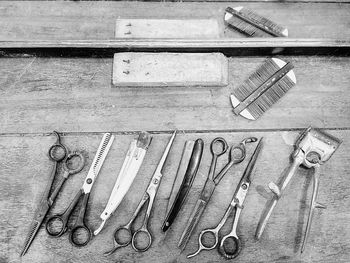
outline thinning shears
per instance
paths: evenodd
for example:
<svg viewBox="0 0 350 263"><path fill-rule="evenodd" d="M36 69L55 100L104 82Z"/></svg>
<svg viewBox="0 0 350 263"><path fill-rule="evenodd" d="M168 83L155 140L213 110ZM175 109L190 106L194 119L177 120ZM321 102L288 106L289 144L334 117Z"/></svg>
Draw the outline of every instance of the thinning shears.
<svg viewBox="0 0 350 263"><path fill-rule="evenodd" d="M115 136L109 133L105 133L100 144L92 163L86 178L81 189L78 192L66 210L61 214L54 215L49 218L46 225L46 229L48 234L52 236L57 237L61 236L68 230L70 230L69 241L74 245L78 247L85 246L90 240L92 236L92 233L89 227L86 226L85 221L85 214L91 190L94 183L107 155L112 144ZM71 215L73 211L77 205L82 196L83 200L78 215L72 227L68 227L68 222Z"/></svg>
<svg viewBox="0 0 350 263"><path fill-rule="evenodd" d="M21 253L21 256L24 256L33 241L41 226L43 222L54 203L64 183L69 176L75 174L79 172L83 169L85 162L85 158L80 152L76 151L70 153L65 145L61 143L61 138L58 132L54 131L54 133L57 139L55 144L51 146L48 152L49 157L54 163L54 165L50 177L43 194L39 205L35 213L34 219L32 221L29 232L25 241L24 246ZM64 174L60 177L56 187L53 190L51 194L50 194L53 183L57 174L58 168L58 163L63 163ZM79 161L76 167L72 167L71 163L73 158L74 158L78 157Z"/></svg>
<svg viewBox="0 0 350 263"><path fill-rule="evenodd" d="M212 250L218 245L219 241L219 232L226 222L229 216L235 211L233 224L231 232L221 238L219 248L219 252L227 259L232 259L238 256L241 250L242 246L239 238L237 235L237 228L240 215L243 208L243 204L249 189L251 182L251 175L259 154L262 148L262 140L261 138L242 176L231 202L224 215L218 225L214 228L210 229L206 229L201 232L198 239L199 246L198 250L194 253L187 256L188 259L197 255L203 250ZM209 246L203 244L202 240L206 234L210 234L214 236L215 240L213 245ZM235 247L232 252L227 249L225 245L230 238L234 241Z"/></svg>
<svg viewBox="0 0 350 263"><path fill-rule="evenodd" d="M223 177L234 164L240 163L245 159L246 155L246 149L245 147L246 143L256 142L258 138L250 137L245 139L236 146L232 146L230 152L229 157L229 161L219 173L214 177L215 171L216 166L218 157L222 155L227 151L228 147L227 142L223 138L219 137L214 139L211 143L210 148L212 155L212 159L207 180L202 190L200 197L197 202L188 221L185 229L180 239L178 246L182 249L184 249L192 233L199 221L216 187L219 183Z"/></svg>
<svg viewBox="0 0 350 263"><path fill-rule="evenodd" d="M148 223L153 205L163 174L163 169L176 134L175 130L169 141L159 162L157 167L145 192L130 221L125 225L118 228L114 231L113 237L114 245L113 249L105 253L105 255L110 255L115 252L118 248L125 247L131 243L134 250L138 252L143 252L149 249L152 243L152 236L148 229ZM146 204L147 200L148 202L146 213L142 224L140 228L134 232L130 229L133 223L139 214L142 208ZM147 237L147 241L146 245L141 247L138 243L139 239L142 235ZM120 237L124 231L128 236L127 240L122 241Z"/></svg>

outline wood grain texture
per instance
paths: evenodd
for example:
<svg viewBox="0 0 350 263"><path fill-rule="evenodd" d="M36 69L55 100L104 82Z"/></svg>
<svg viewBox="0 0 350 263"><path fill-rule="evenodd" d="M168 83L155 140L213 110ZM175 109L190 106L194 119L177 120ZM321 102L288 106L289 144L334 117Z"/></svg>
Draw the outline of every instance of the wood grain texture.
<svg viewBox="0 0 350 263"><path fill-rule="evenodd" d="M144 130L153 131L167 131L176 128L182 130L224 130L293 129L311 125L328 128L350 128L350 97L343 95L348 93L349 74L344 73L349 69L350 57L313 57L279 57L285 61L291 61L294 65L297 84L257 121L249 121L233 114L229 98L231 91L238 86L265 60L261 57L229 57L229 85L225 87L167 87L140 89L139 87L114 89L111 82L113 58L2 58L0 72L0 107L1 133L46 133L56 129L72 132L93 132L114 131L123 132Z"/></svg>
<svg viewBox="0 0 350 263"><path fill-rule="evenodd" d="M211 140L219 135L224 137L232 146L248 136L264 137L264 147L252 177L252 186L246 200L239 224L238 232L244 244L244 248L239 258L239 262L272 262L347 262L349 257L350 217L349 208L350 202L348 188L350 183L349 170L347 163L349 148L349 130L343 131L330 131L330 133L344 140L340 148L321 170L319 201L327 204L329 209L316 212L307 249L301 256L299 252L302 230L305 226L308 206L311 194L311 174L302 168L296 177L292 180L285 195L281 200L267 227L266 231L259 242L253 239L256 226L268 196L266 191L268 182L278 180L281 173L288 165L292 146L285 144L295 139L299 132L244 132L222 133L179 133L170 152L164 175L156 199L150 222L150 228L155 241L149 251L142 253L134 252L130 246L120 250L110 257L105 257L101 254L112 246L112 233L115 228L127 222L139 201L150 179L170 135L166 134L155 135L140 171L128 193L113 217L109 220L104 229L88 246L80 249L71 246L66 235L58 239L48 237L44 229L40 231L27 255L20 260L19 255L28 227L47 181L52 164L47 157L47 150L55 140L53 136L30 135L22 136L0 136L0 153L2 157L2 172L0 187L1 192L0 199L1 210L0 225L0 262L153 262L223 262L217 251L203 252L193 260L187 260L185 256L197 249L197 235L201 229L216 225L225 211L248 160L230 170L215 190L213 197L185 251L181 255L176 246L186 221L206 179L210 163L209 145ZM163 235L160 228L166 212L166 206L184 142L199 137L203 138L205 146L202 162L188 199L182 211L167 235ZM94 229L99 225L99 216L107 201L133 135L118 135L102 168L91 195L87 217L88 224ZM101 138L102 134L64 135L63 140L71 150L78 149L83 151L88 158L88 163L82 172L69 178L58 198L52 213L60 212L73 197L83 182ZM218 169L227 162L226 156L219 159ZM254 146L248 145L248 157L252 154ZM229 222L223 231L228 231L232 222Z"/></svg>
<svg viewBox="0 0 350 263"><path fill-rule="evenodd" d="M19 2L7 1L0 1L0 25L2 29L0 33L0 40L84 39L114 39L115 24L116 18L152 18L185 19L211 18L218 19L224 37L235 38L243 35L225 27L223 20L224 11L227 6L233 6L241 5L247 7L272 20L287 27L291 38L322 38L349 39L350 35L349 24L349 17L350 5L343 3L294 3L286 2L282 3L266 2L242 2L238 3L226 2L204 2L199 4L188 2L173 3L169 2L106 2L71 2L23 1Z"/></svg>

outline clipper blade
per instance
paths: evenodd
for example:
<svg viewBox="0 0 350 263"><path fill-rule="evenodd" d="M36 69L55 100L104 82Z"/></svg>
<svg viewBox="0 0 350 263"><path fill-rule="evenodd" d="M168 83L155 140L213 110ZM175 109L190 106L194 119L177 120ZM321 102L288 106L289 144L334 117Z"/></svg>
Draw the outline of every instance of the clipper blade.
<svg viewBox="0 0 350 263"><path fill-rule="evenodd" d="M279 25L272 21L246 8L242 7L237 7L233 8L229 7L224 11L226 11L224 19L227 24L241 32L249 36L254 37L265 37L269 36L282 37L288 37L288 29Z"/></svg>
<svg viewBox="0 0 350 263"><path fill-rule="evenodd" d="M231 102L234 108L234 112L237 116L239 114L244 117L251 120L256 120L268 109L275 103L292 87L296 84L296 79L292 69L293 65L276 58L267 59L264 64L259 67L256 72L249 76L249 78L243 82L243 84L234 90L231 95Z"/></svg>

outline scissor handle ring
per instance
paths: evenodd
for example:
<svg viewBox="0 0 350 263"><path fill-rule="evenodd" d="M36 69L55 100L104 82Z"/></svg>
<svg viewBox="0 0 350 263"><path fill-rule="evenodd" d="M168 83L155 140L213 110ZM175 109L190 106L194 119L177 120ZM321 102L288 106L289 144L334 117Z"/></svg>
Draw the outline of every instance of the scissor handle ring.
<svg viewBox="0 0 350 263"><path fill-rule="evenodd" d="M132 234L130 228L126 226L121 226L115 230L113 235L114 241L119 247L124 247L130 244L132 240ZM129 236L127 241L123 242L120 242L120 239L118 237L118 232L119 234L122 230L126 230Z"/></svg>
<svg viewBox="0 0 350 263"><path fill-rule="evenodd" d="M62 215L55 215L48 218L46 225L46 231L50 236L54 237L58 237L62 236L65 233L67 228L65 220L62 217ZM59 231L53 231L52 224L54 224L55 220L56 222L58 221L62 223L62 226Z"/></svg>
<svg viewBox="0 0 350 263"><path fill-rule="evenodd" d="M227 151L228 147L228 145L225 139L221 137L218 137L216 138L211 142L210 149L213 156L219 156L223 154ZM221 152L215 152L215 150L214 145L218 143L221 144L222 148Z"/></svg>
<svg viewBox="0 0 350 263"><path fill-rule="evenodd" d="M85 164L85 157L82 155L83 154L77 151L75 151L70 153L69 153L66 157L63 163L63 167L66 172L70 175L78 173L82 170ZM73 169L69 168L67 162L74 157L79 157L80 159L79 166Z"/></svg>
<svg viewBox="0 0 350 263"><path fill-rule="evenodd" d="M79 226L75 226L70 232L69 239L71 243L72 244L77 247L81 247L87 245L91 239L92 235L92 233L90 229L87 226L83 225L77 225ZM75 235L77 231L81 231L82 229L86 234L87 232L87 239L82 242L75 238Z"/></svg>
<svg viewBox="0 0 350 263"><path fill-rule="evenodd" d="M220 243L219 250L220 254L226 258L227 259L233 259L237 257L240 254L242 246L240 239L236 237L231 235L228 235L223 237ZM226 241L231 238L233 240L235 244L235 248L233 252L231 253L227 252L225 248L225 241Z"/></svg>
<svg viewBox="0 0 350 263"><path fill-rule="evenodd" d="M206 229L202 231L201 232L199 236L199 244L201 247L201 249L209 250L213 249L217 246L218 242L218 232L217 232L212 229ZM215 243L211 246L210 247L205 245L202 241L203 236L206 234L207 233L208 233L212 234L215 238Z"/></svg>
<svg viewBox="0 0 350 263"><path fill-rule="evenodd" d="M245 159L246 155L246 151L245 147L240 144L240 145L232 147L230 153L230 158L235 161L233 162L236 164L241 162ZM234 154L238 151L240 151L240 155L238 156Z"/></svg>
<svg viewBox="0 0 350 263"><path fill-rule="evenodd" d="M64 145L56 143L50 147L49 151L48 151L50 159L52 159L54 161L59 162L65 159L68 153L68 151L66 147ZM57 149L62 149L63 151L62 155L56 156L55 153Z"/></svg>
<svg viewBox="0 0 350 263"><path fill-rule="evenodd" d="M139 229L133 234L132 239L132 246L135 251L139 252L143 252L147 251L150 247L152 243L152 237L150 233L147 229L142 228L140 229ZM143 248L137 247L137 243L136 238L140 233L145 233L147 234L148 242L147 246Z"/></svg>

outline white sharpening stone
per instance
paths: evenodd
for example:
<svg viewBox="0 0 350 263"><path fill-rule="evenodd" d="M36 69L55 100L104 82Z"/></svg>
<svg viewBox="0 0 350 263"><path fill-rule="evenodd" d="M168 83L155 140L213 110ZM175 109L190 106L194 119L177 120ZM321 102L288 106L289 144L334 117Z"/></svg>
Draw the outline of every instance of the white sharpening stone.
<svg viewBox="0 0 350 263"><path fill-rule="evenodd" d="M118 38L179 38L188 39L199 38L203 39L208 38L218 38L220 35L219 24L216 19L191 19L187 20L173 19L116 19L116 26L115 37Z"/></svg>
<svg viewBox="0 0 350 263"><path fill-rule="evenodd" d="M226 86L228 83L228 59L222 53L154 53L132 52L126 52L124 53L117 53L114 55L113 68L113 84L118 87L123 86Z"/></svg>

